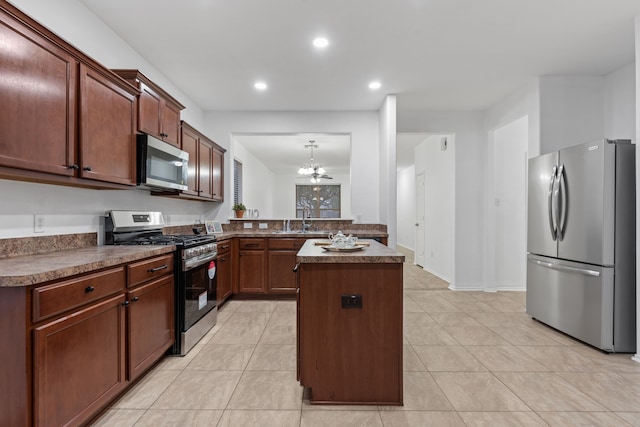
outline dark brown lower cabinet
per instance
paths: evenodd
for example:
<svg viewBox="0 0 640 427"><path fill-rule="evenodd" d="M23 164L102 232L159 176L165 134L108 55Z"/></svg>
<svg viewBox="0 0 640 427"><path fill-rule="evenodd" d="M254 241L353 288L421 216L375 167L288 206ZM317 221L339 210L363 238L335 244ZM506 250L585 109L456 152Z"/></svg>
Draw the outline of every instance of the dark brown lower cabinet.
<svg viewBox="0 0 640 427"><path fill-rule="evenodd" d="M298 266L299 282L297 332L298 377L302 385L310 389L310 401L314 403L335 404L364 404L403 405L402 338L402 264L350 263L303 263ZM359 306L351 303L352 298L359 298Z"/></svg>
<svg viewBox="0 0 640 427"><path fill-rule="evenodd" d="M165 277L136 288L127 293L128 307L128 329L127 340L129 352L128 373L128 379L133 380L142 374L158 360L174 342L174 276L166 276Z"/></svg>
<svg viewBox="0 0 640 427"><path fill-rule="evenodd" d="M45 426L84 426L129 387L132 381L138 378L161 358L174 341L174 289L173 256L169 254L150 258L35 286L13 287L0 287L0 334L7 342L0 350L0 426L22 427ZM157 270L151 267L166 264L169 268Z"/></svg>
<svg viewBox="0 0 640 427"><path fill-rule="evenodd" d="M82 425L123 389L125 382L125 300L124 293L34 329L34 426L71 426Z"/></svg>
<svg viewBox="0 0 640 427"><path fill-rule="evenodd" d="M296 275L293 270L296 264L296 254L307 239L283 238L269 238L268 263L268 275L267 279L268 293L275 294L284 294L295 295L297 286Z"/></svg>
<svg viewBox="0 0 640 427"><path fill-rule="evenodd" d="M217 295L218 307L228 298L232 295L233 289L232 285L233 283L232 256L233 252L233 240L229 240L218 243L217 274Z"/></svg>

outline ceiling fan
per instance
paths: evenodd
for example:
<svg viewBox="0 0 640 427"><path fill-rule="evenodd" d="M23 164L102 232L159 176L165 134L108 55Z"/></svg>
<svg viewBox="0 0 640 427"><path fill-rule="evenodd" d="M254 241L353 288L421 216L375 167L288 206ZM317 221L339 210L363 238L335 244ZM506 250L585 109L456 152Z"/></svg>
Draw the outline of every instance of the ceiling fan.
<svg viewBox="0 0 640 427"><path fill-rule="evenodd" d="M314 148L318 148L314 140L310 140L308 144L304 146L311 149L311 154L310 161L303 164L299 169L297 174L302 175L297 178L310 178L310 183L317 183L321 182L321 179L333 179L332 177L326 174L326 171L322 165L314 160L313 151Z"/></svg>

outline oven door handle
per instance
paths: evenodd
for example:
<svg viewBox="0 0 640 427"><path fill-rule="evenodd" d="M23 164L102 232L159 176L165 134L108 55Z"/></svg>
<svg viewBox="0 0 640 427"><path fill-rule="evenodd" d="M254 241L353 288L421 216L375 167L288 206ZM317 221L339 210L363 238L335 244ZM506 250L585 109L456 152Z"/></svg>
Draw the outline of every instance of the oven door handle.
<svg viewBox="0 0 640 427"><path fill-rule="evenodd" d="M217 252L215 253L211 253L201 258L201 257L194 258L187 260L183 261L183 271L187 271L211 261L217 259Z"/></svg>

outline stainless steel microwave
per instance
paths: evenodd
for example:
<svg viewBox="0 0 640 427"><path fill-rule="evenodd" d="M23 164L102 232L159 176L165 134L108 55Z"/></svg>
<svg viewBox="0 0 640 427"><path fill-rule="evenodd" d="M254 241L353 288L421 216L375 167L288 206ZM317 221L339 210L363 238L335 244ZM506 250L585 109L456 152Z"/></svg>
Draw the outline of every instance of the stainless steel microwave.
<svg viewBox="0 0 640 427"><path fill-rule="evenodd" d="M187 190L188 168L188 163L189 157L188 153L173 146L152 136L144 134L137 135L137 183L139 187L147 189L162 189Z"/></svg>

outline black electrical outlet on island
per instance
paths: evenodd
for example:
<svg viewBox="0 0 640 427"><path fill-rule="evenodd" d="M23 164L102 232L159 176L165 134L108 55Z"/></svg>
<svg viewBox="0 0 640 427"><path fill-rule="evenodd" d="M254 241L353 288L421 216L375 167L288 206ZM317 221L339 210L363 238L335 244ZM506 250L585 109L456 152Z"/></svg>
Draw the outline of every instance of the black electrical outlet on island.
<svg viewBox="0 0 640 427"><path fill-rule="evenodd" d="M362 308L362 295L342 295L341 298L342 304L342 308Z"/></svg>

